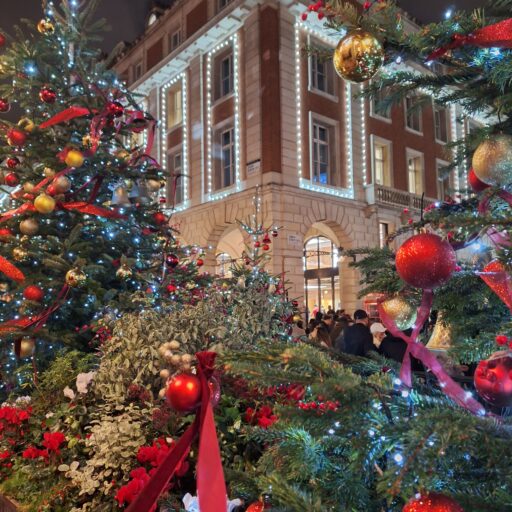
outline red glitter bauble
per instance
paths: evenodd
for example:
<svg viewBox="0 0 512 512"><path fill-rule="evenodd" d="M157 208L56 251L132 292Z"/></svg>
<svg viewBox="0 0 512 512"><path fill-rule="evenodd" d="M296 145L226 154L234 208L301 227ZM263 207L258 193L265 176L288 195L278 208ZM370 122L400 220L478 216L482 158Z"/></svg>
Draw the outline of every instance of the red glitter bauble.
<svg viewBox="0 0 512 512"><path fill-rule="evenodd" d="M419 234L408 239L400 248L397 252L395 260L397 272L404 281L411 286L423 289L432 289L442 284L448 280L456 267L456 253L447 241L443 241L438 235L432 234Z"/></svg>
<svg viewBox="0 0 512 512"><path fill-rule="evenodd" d="M186 373L182 373L175 376L169 381L166 392L167 399L172 407L179 412L190 412L197 408L201 399L201 384L199 378L195 375Z"/></svg>
<svg viewBox="0 0 512 512"><path fill-rule="evenodd" d="M174 268L178 265L179 261L179 257L174 254L170 254L166 256L166 262L167 266Z"/></svg>
<svg viewBox="0 0 512 512"><path fill-rule="evenodd" d="M16 168L20 163L20 160L16 157L9 157L6 162L7 166L12 169Z"/></svg>
<svg viewBox="0 0 512 512"><path fill-rule="evenodd" d="M489 185L481 181L476 175L472 167L469 172L468 180L470 185L472 189L475 193L479 193L488 188L489 188Z"/></svg>
<svg viewBox="0 0 512 512"><path fill-rule="evenodd" d="M422 495L418 498L411 499L403 508L403 512L464 512L463 508L453 499L440 493L429 493Z"/></svg>
<svg viewBox="0 0 512 512"><path fill-rule="evenodd" d="M497 407L508 407L512 405L512 355L507 352L497 352L488 359L484 360L479 363L475 372L474 379L475 387L479 395L490 404Z"/></svg>
<svg viewBox="0 0 512 512"><path fill-rule="evenodd" d="M15 173L8 173L5 177L5 183L7 186L14 187L18 185L19 183L19 178L17 174Z"/></svg>
<svg viewBox="0 0 512 512"><path fill-rule="evenodd" d="M27 137L27 133L22 130L16 128L12 128L7 131L6 137L8 144L12 146L22 146L25 144Z"/></svg>
<svg viewBox="0 0 512 512"><path fill-rule="evenodd" d="M254 246L255 248L259 248L261 245L262 244L258 241L255 241Z"/></svg>
<svg viewBox="0 0 512 512"><path fill-rule="evenodd" d="M196 265L199 267L203 266L204 264L204 260L200 258L199 257L196 261Z"/></svg>
<svg viewBox="0 0 512 512"><path fill-rule="evenodd" d="M262 248L264 251L268 251L270 248L271 247L267 244L264 244Z"/></svg>
<svg viewBox="0 0 512 512"><path fill-rule="evenodd" d="M10 104L7 99L4 98L0 98L0 113L5 113L9 111L10 109Z"/></svg>
<svg viewBox="0 0 512 512"><path fill-rule="evenodd" d="M123 115L124 111L124 107L120 102L116 101L112 101L107 104L106 109L109 115L116 117L119 117Z"/></svg>
<svg viewBox="0 0 512 512"><path fill-rule="evenodd" d="M157 212L153 214L153 218L154 220L157 225L161 225L166 223L168 219L167 218L164 214L160 212Z"/></svg>
<svg viewBox="0 0 512 512"><path fill-rule="evenodd" d="M264 510L264 503L259 501L253 503L247 508L246 512L263 512Z"/></svg>
<svg viewBox="0 0 512 512"><path fill-rule="evenodd" d="M46 190L49 195L52 196L56 195L58 193L56 187L52 184L50 184L47 188Z"/></svg>
<svg viewBox="0 0 512 512"><path fill-rule="evenodd" d="M49 87L45 86L40 90L39 94L39 98L45 103L51 104L55 102L57 97L57 95L55 91Z"/></svg>
<svg viewBox="0 0 512 512"><path fill-rule="evenodd" d="M44 291L39 287L35 285L31 285L26 288L25 289L23 293L24 298L35 302L41 302L44 297Z"/></svg>
<svg viewBox="0 0 512 512"><path fill-rule="evenodd" d="M14 236L13 232L8 228L0 228L0 239L5 237L9 237Z"/></svg>

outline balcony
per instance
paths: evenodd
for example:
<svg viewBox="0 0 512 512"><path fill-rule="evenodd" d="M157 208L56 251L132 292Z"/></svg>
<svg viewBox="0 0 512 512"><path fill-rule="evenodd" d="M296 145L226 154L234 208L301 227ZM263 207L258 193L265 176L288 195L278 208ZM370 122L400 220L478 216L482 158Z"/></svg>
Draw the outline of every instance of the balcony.
<svg viewBox="0 0 512 512"><path fill-rule="evenodd" d="M404 209L406 208L411 209L420 210L436 202L436 199L422 197L408 192L379 185L370 185L365 188L366 200L369 205L384 205Z"/></svg>

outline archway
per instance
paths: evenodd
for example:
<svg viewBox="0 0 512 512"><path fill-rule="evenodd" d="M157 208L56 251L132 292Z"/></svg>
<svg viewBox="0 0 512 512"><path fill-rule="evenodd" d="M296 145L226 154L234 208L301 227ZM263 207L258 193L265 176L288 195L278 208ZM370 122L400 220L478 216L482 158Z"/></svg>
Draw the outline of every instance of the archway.
<svg viewBox="0 0 512 512"><path fill-rule="evenodd" d="M241 259L245 246L243 235L238 226L234 225L227 228L220 237L215 250L215 273L222 277L231 277L231 264Z"/></svg>

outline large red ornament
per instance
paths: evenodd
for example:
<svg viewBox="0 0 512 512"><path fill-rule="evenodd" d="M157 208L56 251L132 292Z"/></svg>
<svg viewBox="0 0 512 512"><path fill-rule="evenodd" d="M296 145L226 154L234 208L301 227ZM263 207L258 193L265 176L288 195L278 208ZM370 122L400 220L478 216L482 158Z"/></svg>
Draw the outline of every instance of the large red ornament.
<svg viewBox="0 0 512 512"><path fill-rule="evenodd" d="M10 187L14 187L18 185L19 183L19 178L17 174L12 172L6 175L4 179L5 180L5 184Z"/></svg>
<svg viewBox="0 0 512 512"><path fill-rule="evenodd" d="M260 501L252 503L247 509L246 512L263 512L264 510L264 503Z"/></svg>
<svg viewBox="0 0 512 512"><path fill-rule="evenodd" d="M27 136L26 132L17 128L12 128L7 131L6 137L8 144L12 146L22 146L26 143Z"/></svg>
<svg viewBox="0 0 512 512"><path fill-rule="evenodd" d="M408 239L400 248L397 252L395 260L397 272L404 281L411 286L423 289L432 289L442 284L448 280L456 267L456 257L455 252L449 243L441 239L438 235L432 234L419 234Z"/></svg>
<svg viewBox="0 0 512 512"><path fill-rule="evenodd" d="M174 254L168 254L166 257L166 263L168 267L174 268L178 265L179 261L179 257Z"/></svg>
<svg viewBox="0 0 512 512"><path fill-rule="evenodd" d="M508 407L512 405L512 354L507 352L498 352L492 355L490 359L481 361L476 369L474 379L475 387L479 395L489 403L494 406L499 407Z"/></svg>
<svg viewBox="0 0 512 512"><path fill-rule="evenodd" d="M470 185L472 189L475 193L479 193L488 188L491 186L481 181L476 175L472 167L469 172L468 180Z"/></svg>
<svg viewBox="0 0 512 512"><path fill-rule="evenodd" d="M16 157L9 157L6 162L7 166L12 169L16 168L20 163L20 160Z"/></svg>
<svg viewBox="0 0 512 512"><path fill-rule="evenodd" d="M119 117L123 115L124 111L124 107L120 102L116 101L112 101L107 104L106 109L109 115L116 117Z"/></svg>
<svg viewBox="0 0 512 512"><path fill-rule="evenodd" d="M199 257L196 261L196 265L199 267L203 266L204 264L204 260L200 258Z"/></svg>
<svg viewBox="0 0 512 512"><path fill-rule="evenodd" d="M45 86L40 90L39 95L40 99L45 103L51 104L55 102L57 97L57 95L55 91L49 87Z"/></svg>
<svg viewBox="0 0 512 512"><path fill-rule="evenodd" d="M44 297L44 292L39 286L33 285L31 285L24 289L23 295L25 299L30 300L36 302L41 302Z"/></svg>
<svg viewBox="0 0 512 512"><path fill-rule="evenodd" d="M6 98L0 98L0 111L1 113L5 113L9 111L10 109L10 104Z"/></svg>
<svg viewBox="0 0 512 512"><path fill-rule="evenodd" d="M453 499L440 493L430 493L419 496L419 498L413 498L407 503L403 509L403 512L464 512L463 508Z"/></svg>
<svg viewBox="0 0 512 512"><path fill-rule="evenodd" d="M161 225L166 223L168 219L167 218L162 212L157 212L153 214L153 218L154 222L158 225Z"/></svg>
<svg viewBox="0 0 512 512"><path fill-rule="evenodd" d="M197 408L200 403L201 397L201 384L199 378L195 375L187 373L182 373L172 378L168 384L166 392L167 399L173 408L179 412L190 412Z"/></svg>

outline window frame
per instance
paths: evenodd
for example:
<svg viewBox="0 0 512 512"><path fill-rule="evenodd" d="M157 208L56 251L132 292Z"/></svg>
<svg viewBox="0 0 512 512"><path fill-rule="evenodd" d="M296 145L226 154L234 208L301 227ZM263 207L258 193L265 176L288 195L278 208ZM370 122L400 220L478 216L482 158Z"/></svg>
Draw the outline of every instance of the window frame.
<svg viewBox="0 0 512 512"><path fill-rule="evenodd" d="M326 72L325 75L326 90L322 90L314 80L315 74L313 71L314 67L313 62L321 63L316 54L310 54L307 61L308 71L307 69L308 77L308 91L328 98L333 101L339 101L339 83L338 78L331 63L327 60L323 61L323 65ZM308 38L308 45L313 45L320 48L324 48L329 51L333 49L309 35Z"/></svg>
<svg viewBox="0 0 512 512"><path fill-rule="evenodd" d="M217 0L216 5L217 3L217 12L219 12L231 4L233 0Z"/></svg>
<svg viewBox="0 0 512 512"><path fill-rule="evenodd" d="M446 194L441 195L441 187L444 188L442 179L440 181L440 175L439 171L441 167L449 165L449 162L441 159L436 158L436 172L437 196L440 201L444 201ZM445 179L448 179L448 188L453 188L454 172L453 170Z"/></svg>
<svg viewBox="0 0 512 512"><path fill-rule="evenodd" d="M424 153L410 148L406 148L406 158L407 180L407 192L416 196L421 197L425 192L425 162ZM422 189L421 193L411 191L410 171L409 164L409 160L412 158L419 158L421 163L421 179Z"/></svg>
<svg viewBox="0 0 512 512"><path fill-rule="evenodd" d="M392 119L392 107L389 112L389 117L386 117L376 112L375 105L375 97L372 97L370 101L369 100L370 108L370 116L381 121L391 124L393 120Z"/></svg>
<svg viewBox="0 0 512 512"><path fill-rule="evenodd" d="M175 50L181 45L182 41L182 34L181 27L179 27L171 32L170 31L169 38L169 53L173 52ZM177 35L177 43L174 47L173 40L173 38Z"/></svg>
<svg viewBox="0 0 512 512"><path fill-rule="evenodd" d="M390 223L379 219L378 224L379 245L381 249L383 249L390 246L390 242L385 240L389 239L388 238L390 233ZM385 231L385 237L381 235L383 235L383 234L381 230L381 226L386 226Z"/></svg>
<svg viewBox="0 0 512 512"><path fill-rule="evenodd" d="M339 121L311 112L309 114L309 152L310 180L311 184L324 187L341 188L341 179L339 161L340 163L340 151L339 144L335 144L339 137ZM314 162L314 124L327 128L328 134L332 132L332 135L328 135L328 147L329 163L327 171L328 174L327 183L323 183L320 181L314 181L314 173L315 169ZM329 165L332 160L333 165Z"/></svg>
<svg viewBox="0 0 512 512"><path fill-rule="evenodd" d="M143 61L141 60L134 64L134 81L136 81L140 79L143 75ZM139 73L138 71L139 69Z"/></svg>
<svg viewBox="0 0 512 512"><path fill-rule="evenodd" d="M212 94L213 105L226 100L235 94L235 89L234 49L233 45L229 45L224 51L219 52L219 54L215 56L213 69L214 73L213 82L213 96ZM223 67L222 63L227 60L229 60L230 75L228 76L230 89L228 93L223 93L223 84L225 80L222 73L223 71Z"/></svg>
<svg viewBox="0 0 512 512"><path fill-rule="evenodd" d="M167 151L167 171L169 174L169 180L167 180L167 197L169 203L176 207L184 204L186 200L185 195L184 181L186 177L183 173L183 149L181 145L179 145L172 148ZM182 175L177 182L176 192L176 196L178 199L178 190L181 190L181 200L174 202L172 195L173 195L173 188L174 178L172 175L178 173ZM176 167L176 160L179 156L180 163L179 167ZM170 166L172 161L172 169Z"/></svg>
<svg viewBox="0 0 512 512"><path fill-rule="evenodd" d="M408 122L409 118L409 108L407 104L408 100L414 100L414 96L407 96L404 100L404 111L405 129L410 132L416 134L423 135L424 131L423 120L423 109L415 109L414 113L419 115L419 131L409 126Z"/></svg>
<svg viewBox="0 0 512 512"><path fill-rule="evenodd" d="M448 143L450 139L449 121L450 115L449 108L441 106L434 103L433 107L434 134L436 142L443 145ZM444 118L445 122L445 126L446 140L444 140L438 136L438 131L437 114L443 110L445 114Z"/></svg>
<svg viewBox="0 0 512 512"><path fill-rule="evenodd" d="M393 167L393 145L392 141L383 138L372 134L370 137L371 157L372 175L372 181L374 185L382 186L384 187L393 188L394 184ZM376 158L375 151L376 145L386 146L388 151L388 165L389 185L377 183L376 162Z"/></svg>
<svg viewBox="0 0 512 512"><path fill-rule="evenodd" d="M213 134L213 165L212 169L213 175L213 185L212 194L226 191L236 186L236 148L235 125L233 118L230 118L212 128ZM230 172L230 185L223 185L224 171L224 150L231 147L231 162L232 166ZM231 139L229 145L224 145L222 138L227 132L231 132ZM217 181L221 184L217 187ZM214 156L218 154L218 159Z"/></svg>
<svg viewBox="0 0 512 512"><path fill-rule="evenodd" d="M168 134L175 130L183 125L184 98L183 93L183 86L181 81L178 81L177 83L167 89L167 96L166 100L167 104L167 117L165 121L166 125L166 130ZM175 123L169 126L170 113L171 111L170 104L171 106L170 97L172 93L174 98L179 94L180 101L180 105L179 112L180 112L179 121L173 122ZM177 102L176 101L173 102L173 108Z"/></svg>

